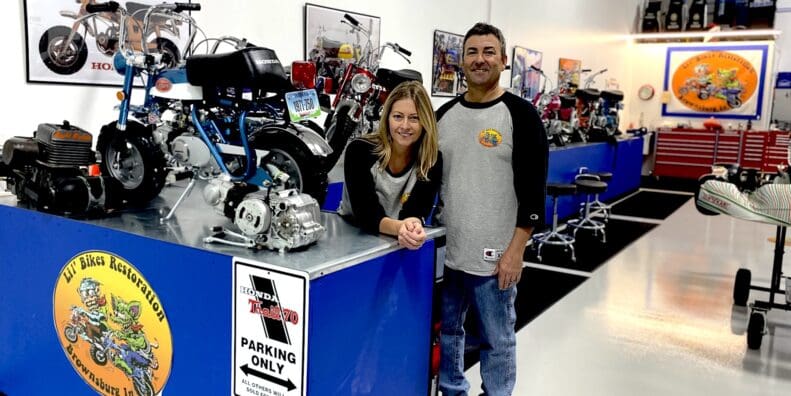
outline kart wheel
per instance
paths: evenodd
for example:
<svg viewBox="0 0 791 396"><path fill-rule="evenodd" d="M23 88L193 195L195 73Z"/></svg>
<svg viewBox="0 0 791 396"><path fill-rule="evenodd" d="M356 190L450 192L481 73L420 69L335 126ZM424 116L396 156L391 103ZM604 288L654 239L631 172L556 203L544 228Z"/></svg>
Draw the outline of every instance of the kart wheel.
<svg viewBox="0 0 791 396"><path fill-rule="evenodd" d="M79 70L85 65L88 55L88 51L83 38L79 33L75 32L72 40L69 45L65 45L68 38L72 31L69 27L63 26L56 26L47 30L41 37L39 41L39 52L42 60L46 67L56 74L67 75L73 74Z"/></svg>
<svg viewBox="0 0 791 396"><path fill-rule="evenodd" d="M766 323L766 318L764 313L755 311L750 314L747 330L747 342L748 348L754 350L759 349L761 345Z"/></svg>
<svg viewBox="0 0 791 396"><path fill-rule="evenodd" d="M696 208L698 212L704 215L710 216L719 215L719 213L708 209L699 204L699 196L701 187L706 181L718 179L716 175L710 174L705 174L698 179L698 186L695 192L694 199Z"/></svg>
<svg viewBox="0 0 791 396"><path fill-rule="evenodd" d="M135 206L145 204L158 195L164 186L165 178L167 174L165 158L158 144L154 143L153 138L149 129L137 123L128 123L126 131L118 131L114 122L103 127L100 133L97 144L97 151L101 154L102 160L100 164L101 173L119 181L124 192L122 199Z"/></svg>
<svg viewBox="0 0 791 396"><path fill-rule="evenodd" d="M266 170L266 165L271 164L290 176L284 187L288 189L292 188L312 196L322 205L327 193L327 174L323 169L320 158L312 154L302 141L290 132L278 127L265 127L254 132L250 138L251 148L269 151L268 155L260 160L259 166Z"/></svg>
<svg viewBox="0 0 791 396"><path fill-rule="evenodd" d="M106 351L101 350L94 345L91 345L90 350L90 355L92 359L97 365L104 366L107 362L107 356L105 352Z"/></svg>
<svg viewBox="0 0 791 396"><path fill-rule="evenodd" d="M741 306L746 306L747 301L749 297L751 278L751 271L748 269L740 268L736 274L734 285L733 294L734 305Z"/></svg>
<svg viewBox="0 0 791 396"><path fill-rule="evenodd" d="M328 172L333 168L338 161L347 143L357 128L357 123L352 120L348 113L349 107L342 107L336 111L329 125L326 129L326 138L333 151L327 158L325 162L325 171Z"/></svg>
<svg viewBox="0 0 791 396"><path fill-rule="evenodd" d="M156 45L156 50L168 58L162 60L166 61L166 68L172 68L176 66L180 61L180 52L178 47L170 40L166 38L158 37L152 42Z"/></svg>
<svg viewBox="0 0 791 396"><path fill-rule="evenodd" d="M76 342L78 337L77 332L77 331L74 326L70 325L66 325L64 329L64 336L70 343L74 343Z"/></svg>

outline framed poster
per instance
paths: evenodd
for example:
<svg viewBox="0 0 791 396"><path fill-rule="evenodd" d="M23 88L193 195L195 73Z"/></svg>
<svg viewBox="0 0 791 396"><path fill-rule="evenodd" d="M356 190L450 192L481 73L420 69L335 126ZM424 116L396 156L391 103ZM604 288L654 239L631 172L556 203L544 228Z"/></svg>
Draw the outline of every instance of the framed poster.
<svg viewBox="0 0 791 396"><path fill-rule="evenodd" d="M347 63L359 61L361 56L370 51L378 51L380 47L380 30L381 22L379 17L311 4L307 3L305 7L305 41L304 45L305 59L316 63L318 75L322 77L331 78L337 83L341 77ZM355 21L360 28L353 28Z"/></svg>
<svg viewBox="0 0 791 396"><path fill-rule="evenodd" d="M768 45L737 45L726 46L669 47L667 51L664 80L664 91L669 93L669 99L662 107L662 116L705 117L714 116L725 119L760 119L762 112L762 102L767 63Z"/></svg>
<svg viewBox="0 0 791 396"><path fill-rule="evenodd" d="M574 94L580 82L581 66L581 61L579 60L564 58L559 58L558 77L558 81L559 93L562 95L570 95Z"/></svg>
<svg viewBox="0 0 791 396"><path fill-rule="evenodd" d="M124 77L117 73L113 65L113 57L118 47L121 18L119 13L86 13L85 6L96 1L87 0L24 0L27 68L27 82L121 86ZM169 18L153 18L147 34L141 34L142 20L147 5L160 4L161 0L139 0L135 3L125 3L128 12L136 17L126 19L131 44L139 46L144 37L149 49L153 51L169 51L177 61L184 52L191 28Z"/></svg>
<svg viewBox="0 0 791 396"><path fill-rule="evenodd" d="M540 73L532 69L531 66L541 70L542 64L542 54L541 52L518 46L514 46L512 62L511 86L519 96L531 101L540 90Z"/></svg>
<svg viewBox="0 0 791 396"><path fill-rule="evenodd" d="M464 36L439 30L435 30L433 40L432 73L432 79L431 92L432 96L449 96L451 97L463 94L466 90L466 84L462 67L462 62L463 42Z"/></svg>

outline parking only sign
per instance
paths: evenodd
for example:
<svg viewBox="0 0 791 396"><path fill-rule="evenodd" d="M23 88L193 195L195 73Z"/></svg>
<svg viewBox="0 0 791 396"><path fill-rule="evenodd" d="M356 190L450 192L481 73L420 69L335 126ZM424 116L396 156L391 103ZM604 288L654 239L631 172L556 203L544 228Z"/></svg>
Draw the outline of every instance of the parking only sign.
<svg viewBox="0 0 791 396"><path fill-rule="evenodd" d="M233 313L233 366L232 395L247 396L304 396L306 392L307 323L308 299L308 275L304 273L242 259L234 258Z"/></svg>

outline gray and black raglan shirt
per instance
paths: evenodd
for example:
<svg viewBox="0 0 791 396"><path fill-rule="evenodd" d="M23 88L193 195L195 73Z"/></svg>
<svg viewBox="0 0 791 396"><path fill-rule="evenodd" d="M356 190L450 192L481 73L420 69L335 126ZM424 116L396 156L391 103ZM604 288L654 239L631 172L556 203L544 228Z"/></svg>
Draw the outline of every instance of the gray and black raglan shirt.
<svg viewBox="0 0 791 396"><path fill-rule="evenodd" d="M439 188L442 175L442 155L438 156L437 163L428 171L428 180L418 180L417 171L414 161L403 171L397 174L391 173L386 166L383 170L379 165L379 158L374 152L375 147L373 143L359 137L348 144L344 161L344 184L341 203L337 213L351 218L359 227L371 233L378 233L381 220L385 216L395 219L404 219L408 217L416 217L425 220L430 213Z"/></svg>
<svg viewBox="0 0 791 396"><path fill-rule="evenodd" d="M439 221L447 228L446 266L475 275L486 276L491 275L501 254L509 245L516 227L542 227L545 220L545 213L548 146L546 134L538 114L532 104L509 92L490 102L480 103L467 102L460 96L442 106L437 112L439 132L439 143L445 162L440 195L444 205Z"/></svg>

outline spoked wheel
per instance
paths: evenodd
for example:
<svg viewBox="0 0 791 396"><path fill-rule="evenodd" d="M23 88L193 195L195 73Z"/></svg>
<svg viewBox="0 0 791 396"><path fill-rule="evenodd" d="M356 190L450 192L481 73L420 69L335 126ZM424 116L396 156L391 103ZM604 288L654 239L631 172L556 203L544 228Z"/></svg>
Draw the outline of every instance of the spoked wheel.
<svg viewBox="0 0 791 396"><path fill-rule="evenodd" d="M766 317L764 312L754 311L750 314L747 330L747 340L748 348L755 350L760 348L762 342L762 338L765 333L766 321Z"/></svg>
<svg viewBox="0 0 791 396"><path fill-rule="evenodd" d="M100 167L102 174L110 176L121 184L125 193L122 199L133 205L140 205L145 204L158 195L164 186L165 178L167 174L165 167L165 157L158 145L154 143L153 138L146 128L141 125L131 123L127 126L127 130L122 132L117 130L114 123L102 128L97 144L97 149L103 158Z"/></svg>
<svg viewBox="0 0 791 396"><path fill-rule="evenodd" d="M73 74L83 67L87 59L88 51L83 38L79 33L75 32L70 43L67 41L72 31L69 27L63 26L56 26L47 30L41 37L39 41L39 52L43 62L52 72L63 75L68 75Z"/></svg>
<svg viewBox="0 0 791 396"><path fill-rule="evenodd" d="M70 325L66 325L64 329L64 335L67 340L72 343L76 343L78 337L77 330L74 326Z"/></svg>
<svg viewBox="0 0 791 396"><path fill-rule="evenodd" d="M301 140L287 131L277 127L265 127L253 133L250 139L251 146L256 149L269 151L268 155L260 160L259 166L265 169L267 164L272 165L289 176L283 187L287 189L296 189L301 192L310 195L322 205L327 193L327 173L322 169L320 158L312 154Z"/></svg>
<svg viewBox="0 0 791 396"><path fill-rule="evenodd" d="M734 305L741 306L746 306L747 301L749 297L751 277L751 271L744 268L742 268L737 271L734 284L733 295Z"/></svg>

